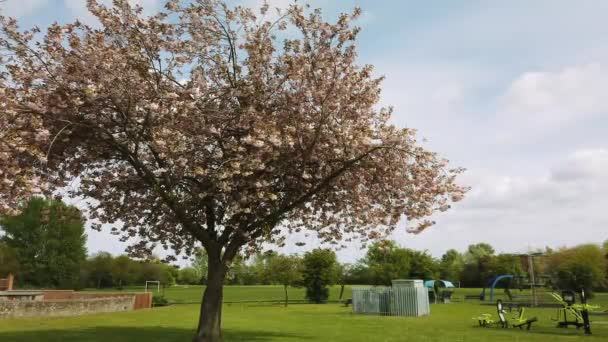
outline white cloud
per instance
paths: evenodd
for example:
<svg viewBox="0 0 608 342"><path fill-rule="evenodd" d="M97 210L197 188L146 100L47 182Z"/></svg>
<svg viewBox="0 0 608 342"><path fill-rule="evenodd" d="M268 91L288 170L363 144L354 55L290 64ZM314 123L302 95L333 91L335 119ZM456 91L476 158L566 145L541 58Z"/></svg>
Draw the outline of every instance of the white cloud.
<svg viewBox="0 0 608 342"><path fill-rule="evenodd" d="M608 180L608 149L591 149L589 150L581 150L576 152L560 165L552 171L551 177L557 182L568 181L593 180L602 182Z"/></svg>
<svg viewBox="0 0 608 342"><path fill-rule="evenodd" d="M544 174L537 176L515 176L480 170L469 172L465 181L472 185L473 189L467 198L452 211L438 217L438 225L426 232L415 237L399 235L399 240L410 246L430 249L437 254L443 253L447 248L456 248L462 250L469 244L484 241L496 246L501 251L517 252L532 248L541 248L548 246L572 245L589 242L598 243L608 238L608 219L605 214L605 209L608 205L608 149L588 149L574 152L552 167L546 166Z"/></svg>
<svg viewBox="0 0 608 342"><path fill-rule="evenodd" d="M574 152L552 166L546 164L544 173L536 176L524 175L516 176L488 170L474 170L466 174L461 181L474 187L463 202L456 204L452 210L436 216L437 225L418 235L407 234L404 228L399 229L392 235L400 245L421 250L427 250L438 257L448 249L453 248L463 251L468 245L480 242L488 242L500 252L522 252L547 246L555 247L585 243L600 243L608 238L608 219L604 213L608 203L608 149L588 149ZM294 239L284 251L301 253L318 245L312 233L309 238ZM358 244L350 243L348 249L337 252L342 261L354 262L365 254ZM296 241L304 241L310 244L299 249L292 244Z"/></svg>
<svg viewBox="0 0 608 342"><path fill-rule="evenodd" d="M497 103L494 127L500 128L496 135L496 142L503 144L515 144L546 140L548 136L560 133L564 141L571 137L574 130L583 131L583 127L589 127L596 120L608 116L608 99L605 95L605 91L608 87L608 68L603 64L597 63L570 66L554 71L532 71L523 73L512 81L508 86Z"/></svg>
<svg viewBox="0 0 608 342"><path fill-rule="evenodd" d="M0 3L0 8L4 15L12 17L21 18L34 13L49 4L49 0L8 0L1 4Z"/></svg>
<svg viewBox="0 0 608 342"><path fill-rule="evenodd" d="M553 72L527 72L518 77L508 88L503 99L504 115L509 115L518 120L530 121L534 124L562 125L578 119L600 114L608 113L608 100L605 91L608 87L608 69L599 64L587 64L585 65L578 65Z"/></svg>
<svg viewBox="0 0 608 342"><path fill-rule="evenodd" d="M397 120L415 117L427 117L431 115L441 117L446 117L463 108L465 101L472 89L479 85L482 76L480 72L475 70L444 65L434 65L430 67L426 65L404 65L396 61L386 61L374 62L378 74L385 75L386 79L383 85L382 104L395 106Z"/></svg>

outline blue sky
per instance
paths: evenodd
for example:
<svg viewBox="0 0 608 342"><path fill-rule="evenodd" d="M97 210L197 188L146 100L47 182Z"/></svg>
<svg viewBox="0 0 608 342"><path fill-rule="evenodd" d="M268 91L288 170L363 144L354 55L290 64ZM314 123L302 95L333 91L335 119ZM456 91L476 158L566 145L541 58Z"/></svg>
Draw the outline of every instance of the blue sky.
<svg viewBox="0 0 608 342"><path fill-rule="evenodd" d="M487 241L503 252L519 252L531 248L608 240L608 216L604 213L608 203L608 44L608 27L605 23L608 2L587 0L571 1L550 0L506 1L342 1L312 0L311 6L323 8L328 20L358 5L364 12L359 24L363 29L359 42L360 62L373 64L377 73L386 76L382 103L396 107L394 121L397 125L418 128L421 137L428 139L426 145L469 171L460 181L474 187L468 197L451 211L436 217L437 226L418 236L406 235L402 229L393 236L403 246L426 249L438 257L448 248L464 249L469 243ZM66 22L77 17L90 22L94 20L84 9L85 0L8 0L3 6L5 14L17 16L25 28L35 24L43 27L54 21ZM102 249L120 253L123 246L105 234L90 232L90 251ZM353 261L365 253L354 245L338 253L343 260ZM150 13L161 4L161 0L138 0ZM242 0L245 5L258 6L261 0ZM285 6L289 1L273 0L270 5ZM291 244L285 251L304 251Z"/></svg>

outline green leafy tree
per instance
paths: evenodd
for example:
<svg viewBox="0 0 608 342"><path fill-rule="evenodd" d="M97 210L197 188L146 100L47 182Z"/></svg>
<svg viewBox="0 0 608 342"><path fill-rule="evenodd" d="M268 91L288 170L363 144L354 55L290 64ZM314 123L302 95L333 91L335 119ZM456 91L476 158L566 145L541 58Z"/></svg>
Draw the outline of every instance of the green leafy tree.
<svg viewBox="0 0 608 342"><path fill-rule="evenodd" d="M355 272L357 265L347 263L341 264L343 263L338 263L337 268L337 282L340 286L340 291L338 301L342 301L344 293L345 286L349 284L365 284L363 283L357 283L353 282L355 276Z"/></svg>
<svg viewBox="0 0 608 342"><path fill-rule="evenodd" d="M487 274L488 264L495 252L493 247L486 243L477 243L479 244L470 245L464 255L465 264L461 276L461 280L464 285L470 287L480 287L485 286L488 280L484 277Z"/></svg>
<svg viewBox="0 0 608 342"><path fill-rule="evenodd" d="M478 262L486 257L494 255L495 251L493 247L486 243L477 243L479 244L469 245L467 251L464 256L467 263L473 263Z"/></svg>
<svg viewBox="0 0 608 342"><path fill-rule="evenodd" d="M234 261L229 270L229 273L227 277L230 276L230 283L238 285L257 285L262 284L259 275L245 258L245 257L241 255L237 255Z"/></svg>
<svg viewBox="0 0 608 342"><path fill-rule="evenodd" d="M268 268L268 274L272 283L283 285L285 297L285 306L288 306L288 286L294 286L302 281L302 259L296 256L276 255L269 261Z"/></svg>
<svg viewBox="0 0 608 342"><path fill-rule="evenodd" d="M177 281L179 284L188 285L193 285L200 284L201 278L201 274L199 269L192 267L187 267L180 269L178 273Z"/></svg>
<svg viewBox="0 0 608 342"><path fill-rule="evenodd" d="M412 253L405 249L399 247L392 241L381 241L371 245L367 252L363 262L369 269L370 282L374 285L391 285L392 279L399 279L408 278L411 270Z"/></svg>
<svg viewBox="0 0 608 342"><path fill-rule="evenodd" d="M372 276L371 272L369 268L366 264L360 261L352 265L347 265L343 275L345 284L372 284Z"/></svg>
<svg viewBox="0 0 608 342"><path fill-rule="evenodd" d="M460 277L464 267L464 259L461 253L454 249L450 249L442 256L440 261L439 268L440 278L443 279L453 281L460 281Z"/></svg>
<svg viewBox="0 0 608 342"><path fill-rule="evenodd" d="M132 259L126 255L122 255L113 259L111 265L111 276L114 283L120 290L126 285L133 283L137 277L137 262Z"/></svg>
<svg viewBox="0 0 608 342"><path fill-rule="evenodd" d="M306 288L306 298L315 303L322 303L326 302L329 296L329 286L335 284L337 280L337 260L336 255L333 251L325 249L315 249L304 254L303 263L303 283Z"/></svg>
<svg viewBox="0 0 608 342"><path fill-rule="evenodd" d="M251 267L253 272L257 278L257 283L267 285L272 283L271 275L269 271L269 265L274 258L278 256L277 252L270 250L262 253L257 253L254 258Z"/></svg>
<svg viewBox="0 0 608 342"><path fill-rule="evenodd" d="M499 254L501 255L486 257L486 262L482 276L483 279L489 279L500 275L504 275L525 276L526 272L523 267L518 257L513 255L507 254Z"/></svg>
<svg viewBox="0 0 608 342"><path fill-rule="evenodd" d="M199 284L206 284L208 273L208 257L205 249L199 248L194 252L194 257L192 261L192 267L196 268L201 276L199 280Z"/></svg>
<svg viewBox="0 0 608 342"><path fill-rule="evenodd" d="M551 271L557 286L563 289L569 289L577 291L582 288L591 295L593 290L603 287L606 276L606 259L604 254L598 245L588 244L559 250L551 255L549 262Z"/></svg>
<svg viewBox="0 0 608 342"><path fill-rule="evenodd" d="M405 249L410 255L410 271L409 278L426 280L431 279L437 279L439 266L436 260L426 251L418 251L410 249Z"/></svg>
<svg viewBox="0 0 608 342"><path fill-rule="evenodd" d="M164 285L173 285L177 276L178 276L176 269L174 267L161 262L158 260L150 260L152 261L142 262L141 267L140 282L145 284L145 281L160 281Z"/></svg>
<svg viewBox="0 0 608 342"><path fill-rule="evenodd" d="M4 232L3 241L14 250L21 266L20 281L26 284L39 287L66 288L73 288L79 285L80 269L86 257L86 236L84 232L84 220L79 210L73 206L69 206L58 200L47 200L40 198L32 198L18 215L1 217L0 224Z"/></svg>
<svg viewBox="0 0 608 342"><path fill-rule="evenodd" d="M8 274L18 275L20 267L16 252L10 247L7 244L0 242L0 278L4 278Z"/></svg>
<svg viewBox="0 0 608 342"><path fill-rule="evenodd" d="M92 284L97 288L107 287L112 286L112 275L113 257L110 253L106 252L98 252L89 258L86 263L86 267L88 276Z"/></svg>

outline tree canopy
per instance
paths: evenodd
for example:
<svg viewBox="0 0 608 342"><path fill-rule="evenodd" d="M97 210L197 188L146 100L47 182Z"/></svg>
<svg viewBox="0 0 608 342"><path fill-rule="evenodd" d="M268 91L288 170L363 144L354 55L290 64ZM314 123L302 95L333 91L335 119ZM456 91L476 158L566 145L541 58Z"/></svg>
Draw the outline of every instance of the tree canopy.
<svg viewBox="0 0 608 342"><path fill-rule="evenodd" d="M378 285L385 285L390 286L393 279L402 279L409 275L411 267L411 255L406 249L400 248L392 241L383 241L372 245L369 249L363 262L367 266L372 277L373 284Z"/></svg>
<svg viewBox="0 0 608 342"><path fill-rule="evenodd" d="M93 280L95 287L99 288L112 285L112 277L113 257L110 253L104 252L99 252L89 258L85 266L85 270L88 278Z"/></svg>
<svg viewBox="0 0 608 342"><path fill-rule="evenodd" d="M306 288L306 298L315 303L324 303L328 298L329 294L329 290L328 286L336 284L339 277L339 270L336 255L332 250L318 248L306 253L303 258L303 284Z"/></svg>
<svg viewBox="0 0 608 342"><path fill-rule="evenodd" d="M5 244L13 249L21 266L19 274L19 281L25 285L56 288L73 288L79 285L80 267L86 256L86 236L84 232L84 220L79 210L60 201L53 200L51 201L40 198L32 198L17 216L4 216L0 218L0 227L4 233L1 239Z"/></svg>
<svg viewBox="0 0 608 342"><path fill-rule="evenodd" d="M439 268L440 278L445 280L458 281L460 280L460 276L464 267L464 259L461 253L454 249L449 249L441 258Z"/></svg>
<svg viewBox="0 0 608 342"><path fill-rule="evenodd" d="M113 259L111 265L110 273L113 281L115 285L120 289L125 285L131 283L135 280L137 266L134 264L137 263L126 255L122 255Z"/></svg>
<svg viewBox="0 0 608 342"><path fill-rule="evenodd" d="M165 12L144 19L138 11L120 0L110 9L89 0L89 9L103 24L101 31L79 23L51 26L43 38L36 42L37 30L19 32L15 20L3 18L1 45L13 54L1 57L6 69L1 74L2 115L20 135L42 135L31 144L48 153L46 162L28 164L28 168L46 175L54 187L65 185L77 174L82 181L75 193L99 200L91 208L93 215L103 223L125 222L122 229L127 236L139 235L143 238L133 251L149 251L150 242L171 246L175 251L191 251L196 242L228 247L227 259L241 246L261 240L280 241L277 226L281 222L288 230L313 229L323 241L334 241L347 234L366 239L392 231L404 214L411 222L448 208L448 201L461 199L464 190L453 182L460 169L447 169L447 162L418 146L413 129L398 129L388 123L391 109L376 109L382 79L372 77L372 66L357 66L354 42L359 30L349 25L361 12L341 16L336 24L325 23L317 10L307 15L301 6L291 6L276 26L279 30L289 23L304 36L283 41L279 48L272 23L261 20L247 8L231 9L219 1L197 1L190 6L180 6L178 1L169 1ZM41 130L16 125L20 121L39 122ZM18 149L7 149L3 156L18 158ZM416 229L424 229L432 223L424 220ZM171 15L179 15L180 21L170 21Z"/></svg>
<svg viewBox="0 0 608 342"><path fill-rule="evenodd" d="M607 262L601 248L597 245L587 244L589 245L582 245L571 248L563 248L553 253L549 259L549 269L556 281L556 285L561 288L577 291L582 289L591 294L595 288L606 286L605 282L607 278Z"/></svg>
<svg viewBox="0 0 608 342"><path fill-rule="evenodd" d="M271 20L266 4L258 12L244 7L233 8L218 0L167 1L164 11L148 17L124 0L115 0L110 8L88 0L88 9L102 23L99 30L77 21L64 25L52 24L43 35L37 28L22 32L14 19L1 18L0 46L7 52L0 57L3 68L0 74L0 160L9 165L1 171L0 205L5 211L14 207L15 200L33 192L49 193L80 177L71 195L89 198L89 214L99 224L120 222L113 232L134 243L128 251L137 256L149 255L157 245L188 255L201 243L209 257L208 286L202 308L215 312L202 316L199 338L219 339L221 285L233 259L241 249L252 254L264 241L281 245L287 234L311 229L321 242L339 244L340 239L374 240L389 235L404 218L413 232L419 232L434 224L428 216L448 209L451 202L460 200L466 190L454 181L462 169L450 167L447 161L418 145L414 128L399 129L390 123L392 108L378 108L382 77L374 77L372 65L358 65L355 42L360 30L351 23L361 15L361 9L340 16L334 24L324 21L320 11L294 4Z"/></svg>

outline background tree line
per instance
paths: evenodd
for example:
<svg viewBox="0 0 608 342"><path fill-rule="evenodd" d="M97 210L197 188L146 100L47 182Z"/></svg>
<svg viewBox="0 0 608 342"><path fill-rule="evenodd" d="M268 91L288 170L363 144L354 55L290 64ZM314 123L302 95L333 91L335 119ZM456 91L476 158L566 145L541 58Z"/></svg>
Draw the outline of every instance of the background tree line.
<svg viewBox="0 0 608 342"><path fill-rule="evenodd" d="M512 287L522 286L529 281L529 261L527 256L503 253L497 254L492 246L486 243L471 244L463 253L451 248L439 258L435 258L427 252L400 247L392 241L383 241L371 245L364 257L354 264L342 264L338 262L334 253L326 250L314 250L301 257L281 255L274 252L259 253L249 260L239 259L231 269L225 283L239 285L264 285L289 283L280 279L285 272L295 272L289 285L304 286L303 280L311 279L310 274L325 272L323 277L326 284L376 285L390 285L392 279L441 279L456 282L462 287L485 287L494 276L509 274L515 276L520 280L511 282ZM603 245L587 244L566 248L553 249L547 248L542 252L543 256L532 258L537 282L544 282L546 286L558 289L575 289L584 288L588 291L608 291L608 240ZM196 268L203 262L195 260L192 267L182 269L178 272L203 274L199 282L194 278L192 284L204 282L204 268ZM325 267L320 261L318 270L306 266L315 264L309 260L319 254L327 254L322 257L328 260ZM283 272L281 263L298 266L294 269L288 268ZM178 283L183 282L188 277L178 275Z"/></svg>
<svg viewBox="0 0 608 342"><path fill-rule="evenodd" d="M133 259L126 255L114 256L104 251L87 257L84 219L79 210L60 201L33 198L19 215L0 217L0 276L10 273L16 274L19 288L103 288L142 285L148 280L158 280L165 285L205 285L207 275L207 256L202 248L197 250L189 267L180 267L163 263L159 259L145 260ZM302 286L307 288L308 297L317 303L327 300L327 286L337 284L390 285L392 279L408 278L423 279L442 279L457 282L463 287L484 287L492 277L510 273L525 279L528 275L528 258L510 254L497 254L491 245L484 243L470 245L463 253L452 248L436 259L427 252L401 247L391 241L382 241L371 245L365 256L353 264L340 264L334 252L319 248L303 255L283 255L273 251L259 253L248 259L237 256L226 277L225 285L283 285L287 294L287 286ZM549 287L574 289L583 287L588 291L608 289L608 240L603 245L589 244L557 249L546 248L543 252L544 256L535 258L534 267L537 275L542 275Z"/></svg>

